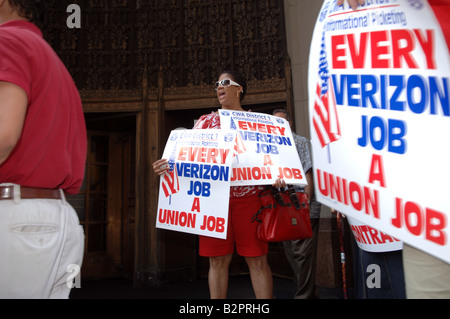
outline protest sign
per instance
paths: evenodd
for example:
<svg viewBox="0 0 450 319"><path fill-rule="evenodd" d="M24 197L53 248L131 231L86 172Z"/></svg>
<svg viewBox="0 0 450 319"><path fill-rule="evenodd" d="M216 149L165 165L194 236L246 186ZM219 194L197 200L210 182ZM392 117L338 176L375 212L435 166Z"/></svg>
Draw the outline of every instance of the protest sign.
<svg viewBox="0 0 450 319"><path fill-rule="evenodd" d="M170 171L161 177L156 228L189 233L224 239L226 238L227 233L232 154L235 138L235 132L225 130L208 129L204 130L176 130L172 131L165 148L163 158L169 159Z"/></svg>
<svg viewBox="0 0 450 319"><path fill-rule="evenodd" d="M366 225L355 219L350 217L347 217L349 224L354 236L356 242L359 248L365 251L372 252L388 252L402 250L403 248L403 244L400 240L374 228L368 225Z"/></svg>
<svg viewBox="0 0 450 319"><path fill-rule="evenodd" d="M287 184L307 185L306 178L297 151L289 124L285 119L262 113L224 110L219 110L220 114L221 127L233 130L237 132L236 139L236 145L234 149L233 170L231 181L231 186L260 185L270 185L274 183L278 177L285 180Z"/></svg>
<svg viewBox="0 0 450 319"><path fill-rule="evenodd" d="M309 71L309 106L316 195L320 202L362 222L377 230L382 231L449 263L450 259L449 230L450 198L448 194L450 175L450 149L446 141L450 137L449 52L441 29L427 1L388 0L368 1L356 11L347 6L336 6L336 0L325 0L316 24L311 45Z"/></svg>

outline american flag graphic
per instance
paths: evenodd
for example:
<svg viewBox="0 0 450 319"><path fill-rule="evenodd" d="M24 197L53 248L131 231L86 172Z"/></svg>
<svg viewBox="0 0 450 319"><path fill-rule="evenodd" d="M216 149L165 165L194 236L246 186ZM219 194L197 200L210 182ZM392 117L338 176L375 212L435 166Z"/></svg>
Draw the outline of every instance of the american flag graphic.
<svg viewBox="0 0 450 319"><path fill-rule="evenodd" d="M242 139L239 131L232 117L231 119L230 128L236 131L237 129L235 143L233 153L233 158L234 156L239 163L239 161L238 156L246 152L246 149L244 143Z"/></svg>
<svg viewBox="0 0 450 319"><path fill-rule="evenodd" d="M246 152L246 149L243 141L239 132L239 130L236 135L235 143L234 147L233 154L234 157Z"/></svg>
<svg viewBox="0 0 450 319"><path fill-rule="evenodd" d="M179 192L180 188L178 175L176 165L172 165L175 163L172 163L171 168L162 178L162 188L164 192L166 198L170 196Z"/></svg>
<svg viewBox="0 0 450 319"><path fill-rule="evenodd" d="M330 82L329 89L322 95L322 89L318 83L315 98L315 104L313 112L313 125L322 147L324 147L338 140L342 137L336 106L334 93L332 84Z"/></svg>
<svg viewBox="0 0 450 319"><path fill-rule="evenodd" d="M331 83L328 63L325 36L325 32L323 32L321 44L321 49L319 57L319 79L316 90L314 110L312 116L314 129L321 144L322 148L340 139L341 137L341 131L337 111L333 84ZM327 151L330 153L329 146Z"/></svg>

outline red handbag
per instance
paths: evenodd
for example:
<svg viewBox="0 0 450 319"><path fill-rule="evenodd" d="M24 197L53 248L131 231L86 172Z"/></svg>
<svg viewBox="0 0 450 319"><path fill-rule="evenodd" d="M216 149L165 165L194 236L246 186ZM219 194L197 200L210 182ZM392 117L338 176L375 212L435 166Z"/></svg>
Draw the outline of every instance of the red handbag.
<svg viewBox="0 0 450 319"><path fill-rule="evenodd" d="M259 221L258 232L258 237L261 241L270 242L277 242L289 240L305 239L312 237L312 232L307 194L302 192L295 192L294 187L290 186L286 191L280 191L275 187L268 188L260 192L259 197L261 204L261 208L252 219L252 222Z"/></svg>

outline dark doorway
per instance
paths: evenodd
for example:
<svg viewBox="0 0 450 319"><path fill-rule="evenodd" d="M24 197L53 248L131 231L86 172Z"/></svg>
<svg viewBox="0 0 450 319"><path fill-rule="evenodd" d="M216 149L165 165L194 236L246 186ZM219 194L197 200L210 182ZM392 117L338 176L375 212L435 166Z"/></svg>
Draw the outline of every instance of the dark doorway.
<svg viewBox="0 0 450 319"><path fill-rule="evenodd" d="M82 269L82 275L84 279L127 278L132 279L134 271L135 238L135 178L136 148L136 114L122 113L90 113L85 115L88 132L88 152L85 177L83 185L78 195L68 197L69 202L75 207L85 232L85 251Z"/></svg>

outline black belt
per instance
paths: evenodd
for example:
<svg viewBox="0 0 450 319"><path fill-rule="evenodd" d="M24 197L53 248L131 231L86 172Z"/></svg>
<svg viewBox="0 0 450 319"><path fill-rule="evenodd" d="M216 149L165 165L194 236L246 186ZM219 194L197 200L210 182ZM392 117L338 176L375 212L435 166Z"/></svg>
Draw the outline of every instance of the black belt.
<svg viewBox="0 0 450 319"><path fill-rule="evenodd" d="M24 187L20 186L20 199L56 199L60 200L63 199L60 189L33 188L29 187ZM0 200L10 200L14 199L14 186L0 186Z"/></svg>

